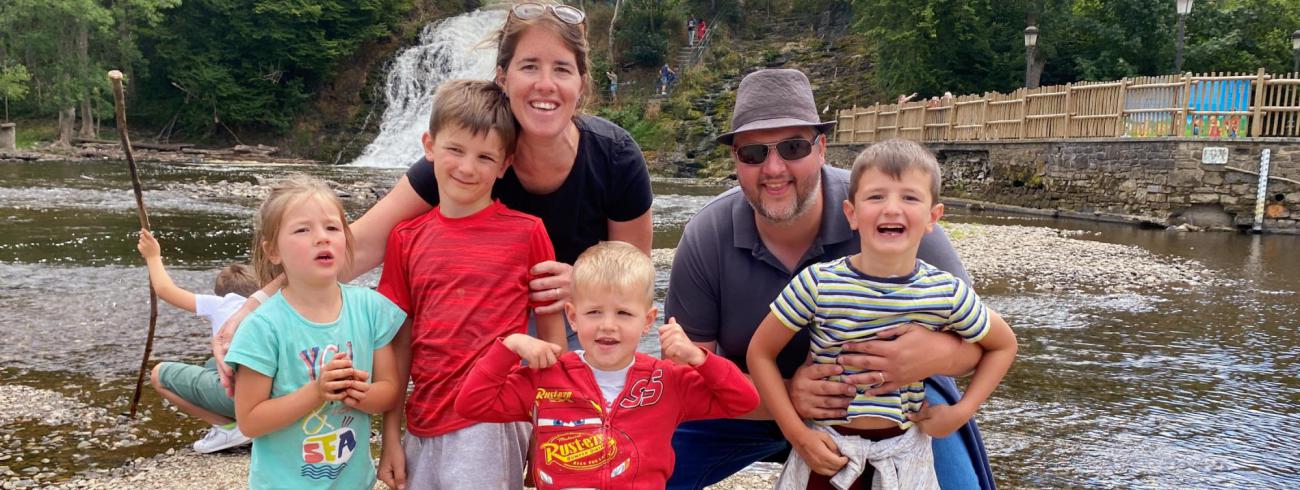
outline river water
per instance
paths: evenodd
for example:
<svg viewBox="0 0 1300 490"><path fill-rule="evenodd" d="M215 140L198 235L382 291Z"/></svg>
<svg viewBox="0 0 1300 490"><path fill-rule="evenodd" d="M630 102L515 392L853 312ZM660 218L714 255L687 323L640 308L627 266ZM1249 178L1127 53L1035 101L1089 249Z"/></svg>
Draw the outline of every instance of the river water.
<svg viewBox="0 0 1300 490"><path fill-rule="evenodd" d="M1294 488L1300 485L1300 336L1300 237L1173 233L1100 223L957 213L944 219L998 225L1014 224L1089 231L1079 239L1138 246L1159 256L1196 260L1221 280L1199 288L1145 288L1126 293L1066 293L1032 290L1011 281L983 281L980 293L1016 327L1022 347L1016 364L1001 388L978 416L1000 486L1011 488L1076 487L1096 488L1169 487ZM118 466L131 458L188 448L205 424L178 416L146 388L140 419L132 423L119 415L129 403L147 325L147 275L134 248L137 219L124 165L119 162L41 163L0 163L0 384L29 386L57 392L79 408L53 422L0 414L0 466L25 477L42 471L60 479ZM254 199L222 195L220 182L252 182L291 170L310 172L340 183L373 182L385 188L401 170L347 167L142 165L151 222L164 248L164 258L178 284L196 292L209 292L216 268L246 256ZM686 221L721 188L688 181L655 181L655 248L673 248ZM162 304L153 359L200 362L206 357L208 328L203 322ZM359 216L365 203L348 200L350 215ZM660 270L657 293L661 299L668 271ZM359 281L374 284L372 273ZM51 414L61 407L40 407Z"/></svg>

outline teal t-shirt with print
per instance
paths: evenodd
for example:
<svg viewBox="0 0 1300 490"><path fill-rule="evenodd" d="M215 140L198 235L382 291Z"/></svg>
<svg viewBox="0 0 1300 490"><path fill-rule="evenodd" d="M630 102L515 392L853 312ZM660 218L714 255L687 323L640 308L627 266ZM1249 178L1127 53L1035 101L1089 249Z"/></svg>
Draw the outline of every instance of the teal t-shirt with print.
<svg viewBox="0 0 1300 490"><path fill-rule="evenodd" d="M405 313L383 296L367 288L342 285L342 307L337 321L325 324L307 321L279 294L274 295L244 320L235 335L225 361L238 369L251 369L273 379L271 398L284 396L315 380L321 368L339 352L350 352L356 369L372 372L374 351L390 342L405 319ZM253 440L249 484L252 489L352 489L373 487L376 477L369 446L370 416L339 401L330 401L286 427Z"/></svg>

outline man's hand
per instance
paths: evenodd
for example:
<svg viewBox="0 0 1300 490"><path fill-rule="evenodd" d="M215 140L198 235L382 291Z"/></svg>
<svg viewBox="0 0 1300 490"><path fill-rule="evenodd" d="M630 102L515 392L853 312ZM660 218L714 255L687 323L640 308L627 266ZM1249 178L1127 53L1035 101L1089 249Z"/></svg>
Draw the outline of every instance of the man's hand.
<svg viewBox="0 0 1300 490"><path fill-rule="evenodd" d="M822 431L805 427L790 439L792 446L813 471L819 474L829 476L833 475L848 463L848 458L842 456L830 435Z"/></svg>
<svg viewBox="0 0 1300 490"><path fill-rule="evenodd" d="M945 404L931 404L925 401L919 413L909 415L909 420L913 421L925 434L935 438L940 438L948 436L966 424L973 414L967 412L958 407Z"/></svg>
<svg viewBox="0 0 1300 490"><path fill-rule="evenodd" d="M846 344L839 358L839 363L864 372L844 378L845 382L865 386L877 384L883 378L886 382L867 390L865 395L876 396L898 390L902 386L923 380L951 369L953 358L961 347L961 340L954 335L932 331L916 324L906 324L878 333L876 340Z"/></svg>
<svg viewBox="0 0 1300 490"><path fill-rule="evenodd" d="M790 380L789 395L796 411L802 419L814 419L842 418L847 416L847 408L856 394L856 388L850 384L826 380L829 377L843 373L843 366L830 364L805 364L796 371Z"/></svg>
<svg viewBox="0 0 1300 490"><path fill-rule="evenodd" d="M668 323L659 327L661 353L663 358L678 364L698 367L706 361L707 355L701 348L690 341L680 325L676 323L675 318L670 318Z"/></svg>
<svg viewBox="0 0 1300 490"><path fill-rule="evenodd" d="M406 473L405 454L399 437L389 440L386 436L382 442L380 459L377 472L378 479L385 483L390 489L401 490L406 489Z"/></svg>
<svg viewBox="0 0 1300 490"><path fill-rule="evenodd" d="M137 249L141 255L146 260L160 256L160 246L149 230L141 228L140 235L137 245Z"/></svg>
<svg viewBox="0 0 1300 490"><path fill-rule="evenodd" d="M547 261L534 265L529 273L537 277L529 282L530 295L529 300L534 303L550 303L543 306L535 308L535 314L542 315L561 312L571 293L572 266L561 262L553 261Z"/></svg>
<svg viewBox="0 0 1300 490"><path fill-rule="evenodd" d="M523 334L512 334L502 341L505 346L528 363L528 367L532 369L541 369L549 367L557 362L558 358L563 352L563 347Z"/></svg>

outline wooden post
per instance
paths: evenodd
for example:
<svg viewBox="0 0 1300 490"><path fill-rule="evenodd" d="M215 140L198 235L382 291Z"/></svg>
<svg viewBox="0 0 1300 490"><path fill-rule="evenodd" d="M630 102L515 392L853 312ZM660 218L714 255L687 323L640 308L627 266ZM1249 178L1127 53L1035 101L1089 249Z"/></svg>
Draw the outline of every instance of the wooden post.
<svg viewBox="0 0 1300 490"><path fill-rule="evenodd" d="M1118 105L1116 113L1116 125L1114 133L1115 138L1123 136L1123 132L1127 86L1129 85L1129 81L1126 77L1121 79L1121 84L1119 88L1119 92Z"/></svg>
<svg viewBox="0 0 1300 490"><path fill-rule="evenodd" d="M1065 116L1064 128L1060 137L1064 138L1068 138L1072 137L1072 122L1071 103L1073 87L1073 84L1066 84L1066 94L1063 109Z"/></svg>
<svg viewBox="0 0 1300 490"><path fill-rule="evenodd" d="M1265 101L1265 92L1267 76L1263 67L1258 69L1254 85L1255 89L1252 116L1250 136L1255 137L1261 136L1263 131L1263 109Z"/></svg>
<svg viewBox="0 0 1300 490"><path fill-rule="evenodd" d="M956 123L956 104L955 106L956 97L945 97L944 99L946 103L945 118L947 126L944 129L944 134L943 139L946 141L952 141L952 135L953 127Z"/></svg>
<svg viewBox="0 0 1300 490"><path fill-rule="evenodd" d="M1179 103L1181 108L1178 112L1178 120L1174 125L1175 134L1172 136L1183 136L1186 131L1187 118L1189 114L1191 102L1190 99L1190 89L1192 81L1190 73L1185 73L1180 76L1182 85L1180 92L1181 94Z"/></svg>
<svg viewBox="0 0 1300 490"><path fill-rule="evenodd" d="M979 140L985 139L987 134L987 127L988 99L989 95L987 92L983 94L981 102L980 123L979 132L974 139Z"/></svg>
<svg viewBox="0 0 1300 490"><path fill-rule="evenodd" d="M1019 104L1021 112L1017 129L1017 139L1026 139L1026 117L1028 110L1028 106L1027 89L1022 88L1015 91L1019 96L1020 104Z"/></svg>

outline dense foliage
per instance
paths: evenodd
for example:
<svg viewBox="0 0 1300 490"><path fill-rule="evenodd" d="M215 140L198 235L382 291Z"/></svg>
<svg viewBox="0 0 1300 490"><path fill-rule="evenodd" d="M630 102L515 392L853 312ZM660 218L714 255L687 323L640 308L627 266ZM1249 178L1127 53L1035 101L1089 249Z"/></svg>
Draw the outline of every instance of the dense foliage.
<svg viewBox="0 0 1300 490"><path fill-rule="evenodd" d="M17 108L31 115L68 119L78 105L89 104L80 117L89 120L111 114L105 71L114 67L127 73L132 93L146 96L131 98L134 119L186 129L192 137L240 127L281 131L288 128L304 102L329 81L338 63L356 51L362 43L391 35L403 11L412 5L413 0L7 0L0 3L0 73L23 65L30 74L25 96L9 95Z"/></svg>
<svg viewBox="0 0 1300 490"><path fill-rule="evenodd" d="M1024 83L1025 53L1022 30L1028 25L1039 26L1038 51L1044 85L1082 80L1108 80L1126 76L1172 74L1177 16L1174 0L853 0L854 30L866 37L876 60L875 84L883 94L920 92L922 96L939 94L948 89L958 94L1013 90ZM1262 67L1275 74L1291 70L1290 33L1300 27L1300 3L1293 0L1198 0L1187 18L1184 72L1254 71Z"/></svg>
<svg viewBox="0 0 1300 490"><path fill-rule="evenodd" d="M111 99L103 72L115 68L126 71L133 119L148 127L177 129L187 140L249 131L282 133L302 119L307 102L331 87L357 55L377 58L363 47L403 36L401 25L478 7L476 0L0 0L0 97L17 117L60 119L61 137L71 137L74 122L81 121L81 136L93 136L96 120L111 118ZM1029 23L1040 27L1038 55L1042 84L1172 73L1176 14L1171 0L745 0L617 0L602 2L570 2L588 8L597 78L607 69L653 68L672 59L685 42L685 20L692 16L708 19L724 35L712 45L721 54L740 46L758 46L759 64L783 63L786 41L870 61L844 63L836 79L853 69L860 99L918 92L923 96L1012 90L1023 83L1025 60L1022 31ZM1289 71L1292 62L1289 34L1300 27L1300 2L1293 0L1198 0L1187 20L1185 71Z"/></svg>

